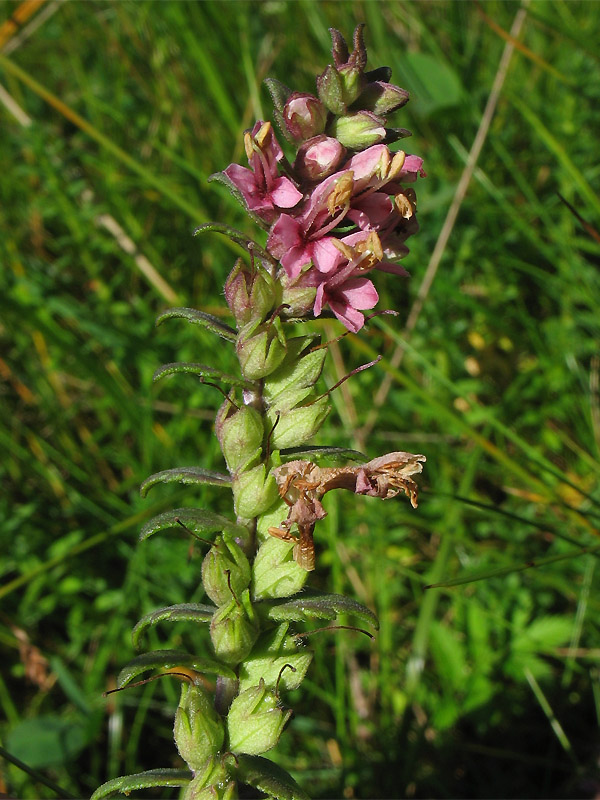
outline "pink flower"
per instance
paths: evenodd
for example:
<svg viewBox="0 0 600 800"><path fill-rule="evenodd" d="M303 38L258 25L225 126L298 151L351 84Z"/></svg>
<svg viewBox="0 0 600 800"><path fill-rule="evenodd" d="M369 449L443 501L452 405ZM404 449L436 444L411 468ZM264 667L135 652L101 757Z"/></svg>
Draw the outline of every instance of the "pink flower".
<svg viewBox="0 0 600 800"><path fill-rule="evenodd" d="M329 305L334 314L345 326L349 330L354 333L358 332L364 325L364 315L359 311L373 308L379 300L378 294L372 282L365 278L350 278L342 282L335 275L330 280L322 283L318 286L314 309L315 316L319 316L325 303Z"/></svg>
<svg viewBox="0 0 600 800"><path fill-rule="evenodd" d="M290 279L294 280L299 276L303 268L311 263L321 272L328 273L335 269L339 260L339 253L335 246L336 237L326 237L328 233L341 222L349 209L352 192L352 172L346 171L331 176L316 187L301 214L295 217L283 213L272 227L268 238L267 249L274 256L279 259Z"/></svg>
<svg viewBox="0 0 600 800"><path fill-rule="evenodd" d="M267 222L272 222L278 214L277 209L290 209L297 205L303 196L290 179L284 176L279 176L278 163L283 157L283 152L274 135L271 123L258 121L250 133L246 132L244 139L246 151L251 170L233 163L223 172L239 191L249 209Z"/></svg>

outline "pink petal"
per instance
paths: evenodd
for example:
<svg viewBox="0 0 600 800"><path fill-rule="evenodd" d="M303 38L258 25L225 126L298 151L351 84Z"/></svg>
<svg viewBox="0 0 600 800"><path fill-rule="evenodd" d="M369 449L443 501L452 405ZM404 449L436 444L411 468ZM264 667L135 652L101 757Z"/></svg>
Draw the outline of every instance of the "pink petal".
<svg viewBox="0 0 600 800"><path fill-rule="evenodd" d="M356 309L370 309L374 307L380 298L372 282L365 278L351 278L336 291L336 298L341 297L350 305Z"/></svg>
<svg viewBox="0 0 600 800"><path fill-rule="evenodd" d="M393 203L385 192L375 192L364 199L360 199L352 203L352 207L348 213L348 217L363 230L370 230L379 229L393 211Z"/></svg>
<svg viewBox="0 0 600 800"><path fill-rule="evenodd" d="M344 257L338 248L334 245L332 237L325 237L312 243L312 259L315 266L321 273L329 273L336 269Z"/></svg>
<svg viewBox="0 0 600 800"><path fill-rule="evenodd" d="M272 227L270 231L267 243L267 248L270 253L277 258L284 256L289 250L302 244L303 242L302 232L299 223L293 218L286 214L281 214L278 219Z"/></svg>
<svg viewBox="0 0 600 800"><path fill-rule="evenodd" d="M312 254L310 248L301 244L287 251L279 260L291 280L295 280L300 275L302 268L310 263Z"/></svg>
<svg viewBox="0 0 600 800"><path fill-rule="evenodd" d="M253 196L258 192L255 176L252 171L237 164L230 164L223 172L231 181L242 194L247 202Z"/></svg>
<svg viewBox="0 0 600 800"><path fill-rule="evenodd" d="M325 284L321 283L317 288L317 291L314 306L313 312L315 316L319 316L322 311L324 296L324 288Z"/></svg>
<svg viewBox="0 0 600 800"><path fill-rule="evenodd" d="M404 277L410 277L410 273L400 265L393 262L387 261L382 261L377 264L375 268L379 270L384 272L398 275Z"/></svg>
<svg viewBox="0 0 600 800"><path fill-rule="evenodd" d="M303 198L302 194L287 177L283 176L274 180L273 188L269 195L274 205L283 208L291 208L296 205Z"/></svg>
<svg viewBox="0 0 600 800"><path fill-rule="evenodd" d="M356 333L364 326L364 315L342 302L339 302L335 300L330 300L329 303L331 309L335 315L345 326L349 330L354 333Z"/></svg>

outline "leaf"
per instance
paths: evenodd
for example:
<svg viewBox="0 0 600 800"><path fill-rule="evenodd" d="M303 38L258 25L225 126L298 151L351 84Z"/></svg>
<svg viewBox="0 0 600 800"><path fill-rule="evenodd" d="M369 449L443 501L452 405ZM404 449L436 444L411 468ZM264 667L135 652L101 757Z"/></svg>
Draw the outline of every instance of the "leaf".
<svg viewBox="0 0 600 800"><path fill-rule="evenodd" d="M279 766L264 757L241 754L236 756L237 761L232 770L238 780L263 792L269 797L276 798L276 800L309 800L308 796L288 773Z"/></svg>
<svg viewBox="0 0 600 800"><path fill-rule="evenodd" d="M176 362L163 365L156 370L153 376L153 383L170 374L182 373L195 375L201 378L210 378L241 387L250 389L254 385L241 377L233 376L224 373L217 369L199 363L181 362Z"/></svg>
<svg viewBox="0 0 600 800"><path fill-rule="evenodd" d="M227 487L231 486L231 480L230 476L220 473L213 472L199 467L190 466L171 469L162 471L149 476L142 484L140 488L140 493L142 497L146 497L147 493L150 488L158 483L170 483L177 482L189 485L195 485L206 484Z"/></svg>
<svg viewBox="0 0 600 800"><path fill-rule="evenodd" d="M209 535L216 532L222 532L238 538L246 538L248 534L248 529L219 514L204 509L184 508L178 508L160 514L146 522L140 533L140 541L144 540L155 533L170 528L181 528L179 521L195 533Z"/></svg>
<svg viewBox="0 0 600 800"><path fill-rule="evenodd" d="M132 631L132 639L134 648L138 649L139 640L144 632L149 628L163 621L168 621L172 622L185 621L201 623L210 623L216 608L208 605L184 603L162 608L154 611L142 617L134 627Z"/></svg>
<svg viewBox="0 0 600 800"><path fill-rule="evenodd" d="M153 669L167 669L180 666L192 669L202 673L208 673L220 675L228 678L235 679L235 673L225 665L213 660L192 655L182 651L165 649L153 651L140 655L127 664L120 672L117 681L117 688L123 688L139 675L146 671Z"/></svg>
<svg viewBox="0 0 600 800"><path fill-rule="evenodd" d="M70 717L60 718L54 715L45 715L24 720L11 729L6 738L5 746L10 753L32 768L56 767L72 761L89 742L95 733L81 717Z"/></svg>
<svg viewBox="0 0 600 800"><path fill-rule="evenodd" d="M379 629L379 623L376 615L369 609L351 598L337 594L324 594L312 593L307 590L291 599L286 599L265 602L263 607L268 609L266 614L267 618L276 621L308 621L312 619L334 619L340 614L349 614L357 617Z"/></svg>
<svg viewBox="0 0 600 800"><path fill-rule="evenodd" d="M215 231L222 234L240 245L246 250L251 251L261 259L274 266L277 266L277 261L265 250L256 242L238 230L225 224L214 222L210 222L202 225L194 230L194 235L205 232ZM208 180L216 179L214 175Z"/></svg>
<svg viewBox="0 0 600 800"><path fill-rule="evenodd" d="M182 307L176 307L168 309L159 315L156 320L156 325L158 326L167 319L184 319L190 323L200 325L217 334L228 341L235 342L237 338L237 334L235 330L217 318L204 312L195 309Z"/></svg>
<svg viewBox="0 0 600 800"><path fill-rule="evenodd" d="M368 461L368 457L359 451L344 448L324 446L314 446L310 447L295 447L279 450L281 458L285 460L302 459L307 459L318 463L322 459L327 458L336 461L353 461L359 463L363 463Z"/></svg>
<svg viewBox="0 0 600 800"><path fill-rule="evenodd" d="M100 800L118 792L128 795L132 791L158 786L171 787L185 787L191 780L193 775L189 770L167 769L154 769L141 773L115 778L101 785L92 795L90 800Z"/></svg>
<svg viewBox="0 0 600 800"><path fill-rule="evenodd" d="M242 207L250 218L262 228L267 231L269 225L250 209L242 193L229 177L223 172L218 172L209 176L208 183L216 182L224 185L235 199Z"/></svg>

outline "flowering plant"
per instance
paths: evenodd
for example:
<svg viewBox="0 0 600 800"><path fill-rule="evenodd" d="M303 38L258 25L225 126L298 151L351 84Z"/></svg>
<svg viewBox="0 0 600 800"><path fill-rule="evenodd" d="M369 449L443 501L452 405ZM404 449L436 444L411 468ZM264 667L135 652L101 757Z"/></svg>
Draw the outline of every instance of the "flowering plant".
<svg viewBox="0 0 600 800"><path fill-rule="evenodd" d="M322 500L327 492L339 488L387 500L402 492L417 506L417 487L412 476L421 472L425 457L398 451L370 459L352 450L308 445L330 411L328 395L314 392L327 353L316 332L298 334L294 322L332 314L352 333L360 331L379 298L373 280L377 271L408 275L396 261L408 252L405 242L417 230L414 182L424 174L421 157L390 151L388 145L410 133L387 125L387 116L408 102L408 92L389 83L391 72L385 67L368 72L361 25L355 30L352 53L340 33L332 29L333 61L317 79L317 95L292 91L275 80L266 81L274 103L274 117L296 155L288 161L269 121L259 121L243 136L249 168L233 164L211 178L226 185L267 235L266 248L226 225L211 222L197 230L222 232L247 249L249 262L239 258L227 279L224 293L236 327L189 307L169 309L157 321L178 318L205 327L235 347L241 374L228 376L215 367L192 363L167 364L156 371L155 380L183 371L228 387L214 426L228 471L220 474L198 467L173 468L153 475L142 484L143 496L153 485L170 481L232 488L235 521L205 509L182 508L161 514L144 525L140 538L177 526L202 540L216 535L202 563L202 584L211 604L186 604L164 608L142 617L132 632L136 647L147 630L160 622L183 620L209 626L212 653L206 656L165 649L140 655L120 672L119 689L150 669L183 680L174 726L175 743L187 769L159 769L111 780L94 792L93 799L158 785L184 787L184 800L215 800L236 797L238 782L249 784L272 798L303 798L307 795L287 773L261 755L276 745L292 711L284 709L281 693L299 687L313 657L291 625L348 613L377 627L377 620L372 611L346 596L320 593L304 587L315 562L314 529L327 512Z"/></svg>

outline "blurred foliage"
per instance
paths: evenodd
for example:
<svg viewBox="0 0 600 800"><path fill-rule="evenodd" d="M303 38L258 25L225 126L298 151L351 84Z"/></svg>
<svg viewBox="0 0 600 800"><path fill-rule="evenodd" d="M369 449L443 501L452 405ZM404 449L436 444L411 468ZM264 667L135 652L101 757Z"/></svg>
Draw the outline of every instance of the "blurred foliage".
<svg viewBox="0 0 600 800"><path fill-rule="evenodd" d="M117 774L180 764L170 736L177 688L165 680L102 699L120 667L132 656L130 629L141 615L166 604L200 600L200 547L173 533L136 545L138 529L153 514L187 502L228 514L230 497L215 487L186 491L168 486L142 502L137 486L151 472L186 464L222 468L211 425L221 396L185 376L153 388L150 377L158 364L175 360L205 360L230 372L234 355L210 334L173 320L154 331L153 318L168 305L182 304L224 315L221 287L236 254L219 237L191 238L193 227L212 218L253 231L226 191L206 184L208 175L243 157L242 132L270 108L261 81L269 74L304 92L327 62L331 24L348 34L364 20L371 65L390 64L394 79L414 96L396 122L414 131L405 147L424 157L428 176L418 187L421 233L411 241L410 282L383 275L380 306L401 313L342 341L324 370L327 386L377 352L385 359L334 393L336 409L319 444L364 446L370 458L394 448L428 455L421 506L330 497L318 545L317 586L354 595L379 613L382 628L375 643L355 634L324 634L310 640L318 652L304 687L285 698L296 714L274 757L317 797L594 797L598 791L600 601L594 585L597 555L581 550L598 543L600 277L598 129L600 4L531 1L482 154L430 292L408 343L401 333L462 173L496 73L518 3L304 2L48 2L1 46L0 271L0 479L1 613L0 735L3 748L77 797ZM57 796L34 777L4 760L0 773L0 791L25 798ZM187 625L149 632L150 645L207 649L207 637ZM359 434L386 374L392 385L365 443ZM428 584L483 574L486 580L424 591ZM0 3L0 25L16 13L17 3ZM318 323L328 339L341 332L335 323ZM399 370L389 363L398 346L406 350ZM592 228L586 228L561 200L560 193ZM574 554L536 569L538 559Z"/></svg>

